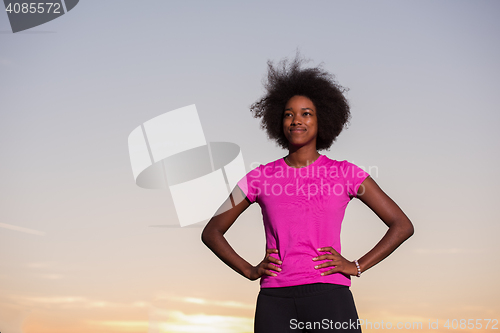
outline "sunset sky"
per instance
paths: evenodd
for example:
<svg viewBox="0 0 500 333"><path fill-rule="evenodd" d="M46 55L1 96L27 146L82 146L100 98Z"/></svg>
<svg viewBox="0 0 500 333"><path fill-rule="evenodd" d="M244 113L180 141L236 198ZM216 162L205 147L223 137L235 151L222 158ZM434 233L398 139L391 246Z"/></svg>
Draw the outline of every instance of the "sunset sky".
<svg viewBox="0 0 500 333"><path fill-rule="evenodd" d="M180 333L184 332L251 333L259 281L248 281L221 262L199 239L204 223L180 228L170 191L141 189L134 183L127 143L128 134L146 121L169 111L195 103L207 142L231 142L240 146L247 171L287 155L268 138L248 109L264 92L262 85L268 61L294 56L297 47L313 66L322 63L348 91L353 120L329 151L320 151L332 159L347 160L363 168L403 210L415 226L415 234L389 257L354 280L351 287L360 318L373 323L422 322L423 328L406 331L426 331L430 322L439 322L437 332L473 332L468 328L446 329L446 320L478 320L495 319L500 329L499 207L500 123L500 1L250 1L82 1L71 11L53 21L13 35L5 11L0 17L0 333ZM342 231L343 255L351 261L365 255L382 237L387 227L357 198L348 205ZM227 233L228 240L243 258L255 265L264 257L265 241L260 207L253 203ZM381 330L362 326L363 332L377 332Z"/></svg>

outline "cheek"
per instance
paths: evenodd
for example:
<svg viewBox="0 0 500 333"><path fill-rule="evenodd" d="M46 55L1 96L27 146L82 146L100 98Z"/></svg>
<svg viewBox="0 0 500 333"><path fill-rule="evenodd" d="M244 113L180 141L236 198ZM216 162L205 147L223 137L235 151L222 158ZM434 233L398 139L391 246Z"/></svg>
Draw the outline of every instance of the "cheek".
<svg viewBox="0 0 500 333"><path fill-rule="evenodd" d="M316 134L320 131L319 130L317 123L315 125L314 123L312 127L314 128L315 135Z"/></svg>
<svg viewBox="0 0 500 333"><path fill-rule="evenodd" d="M318 128L318 124L316 120L317 119L311 119L309 122L309 127L314 128L317 130Z"/></svg>

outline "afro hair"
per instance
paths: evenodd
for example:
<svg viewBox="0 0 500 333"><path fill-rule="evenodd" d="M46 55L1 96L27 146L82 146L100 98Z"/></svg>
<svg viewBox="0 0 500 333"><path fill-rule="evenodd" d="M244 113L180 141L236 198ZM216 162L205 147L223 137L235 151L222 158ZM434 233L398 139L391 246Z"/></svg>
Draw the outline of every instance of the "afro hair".
<svg viewBox="0 0 500 333"><path fill-rule="evenodd" d="M255 118L261 118L261 128L265 129L269 138L276 141L277 145L288 150L288 141L283 131L283 115L285 106L289 99L296 95L305 96L313 102L317 110L318 130L316 145L317 150L328 150L349 121L351 116L348 102L344 95L348 89L338 84L333 75L322 69L321 64L312 68L301 68L303 63L308 61L300 57L298 51L296 57L290 62L286 58L282 60L275 66L271 60L267 62L268 68L267 79L263 82L266 92L262 98L249 107Z"/></svg>

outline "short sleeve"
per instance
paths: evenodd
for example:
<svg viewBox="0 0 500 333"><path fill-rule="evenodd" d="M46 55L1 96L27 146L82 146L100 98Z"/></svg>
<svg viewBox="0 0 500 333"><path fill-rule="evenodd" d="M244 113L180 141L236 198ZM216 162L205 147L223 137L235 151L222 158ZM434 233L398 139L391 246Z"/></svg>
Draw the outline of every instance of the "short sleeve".
<svg viewBox="0 0 500 333"><path fill-rule="evenodd" d="M258 166L249 172L241 179L236 183L239 187L244 193L251 203L254 203L258 198L258 194L260 193L259 188L260 181L259 179L261 175L261 169L262 165Z"/></svg>
<svg viewBox="0 0 500 333"><path fill-rule="evenodd" d="M369 174L355 164L345 161L344 160L343 173L345 178L346 186L348 193L350 197L357 197L358 192L359 188L363 182L369 175Z"/></svg>

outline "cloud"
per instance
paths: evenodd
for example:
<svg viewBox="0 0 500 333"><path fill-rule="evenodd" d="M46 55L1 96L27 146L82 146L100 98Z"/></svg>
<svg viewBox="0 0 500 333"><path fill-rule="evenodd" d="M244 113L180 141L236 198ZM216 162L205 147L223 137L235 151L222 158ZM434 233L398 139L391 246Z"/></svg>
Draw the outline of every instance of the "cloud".
<svg viewBox="0 0 500 333"><path fill-rule="evenodd" d="M183 332L204 333L218 333L249 332L253 332L253 318L229 316L198 314L185 314L179 311L170 311L156 308L152 308L150 312L149 333L179 333Z"/></svg>
<svg viewBox="0 0 500 333"><path fill-rule="evenodd" d="M185 332L200 333L216 333L253 332L253 318L199 314L188 314L178 311L171 311L152 307L150 310L150 321L145 321L127 320L121 321L111 320L93 321L89 321L88 324L98 326L103 326L109 330L126 332L131 331L148 330L149 333L181 333Z"/></svg>
<svg viewBox="0 0 500 333"><path fill-rule="evenodd" d="M76 296L48 297L35 297L15 296L11 296L12 299L25 306L32 307L61 308L133 308L150 306L148 302L138 301L130 303L124 303L110 302L101 300L89 299L84 297ZM47 278L56 278L48 276Z"/></svg>
<svg viewBox="0 0 500 333"><path fill-rule="evenodd" d="M20 299L34 303L54 304L59 305L66 304L70 304L81 303L86 301L86 299L82 297L20 297Z"/></svg>
<svg viewBox="0 0 500 333"><path fill-rule="evenodd" d="M215 306L231 308L248 309L254 309L256 305L252 304L242 303L241 302L227 301L207 300L207 299L188 297L160 297L160 298L165 298L172 301L177 301L179 302L195 304L209 306Z"/></svg>
<svg viewBox="0 0 500 333"><path fill-rule="evenodd" d="M0 228L3 228L21 232L31 234L38 235L42 236L45 235L45 232L40 231L32 229L26 228L8 224L2 223L0 223Z"/></svg>
<svg viewBox="0 0 500 333"><path fill-rule="evenodd" d="M114 304L109 302L102 301L96 300L91 300L84 297L76 296L64 296L60 297L12 297L24 304L31 306L42 306L54 308L54 307L65 308L98 308L114 306Z"/></svg>
<svg viewBox="0 0 500 333"><path fill-rule="evenodd" d="M113 329L115 331L132 331L134 332L147 330L149 326L149 321L89 321L88 324L92 325L103 326L109 329Z"/></svg>

